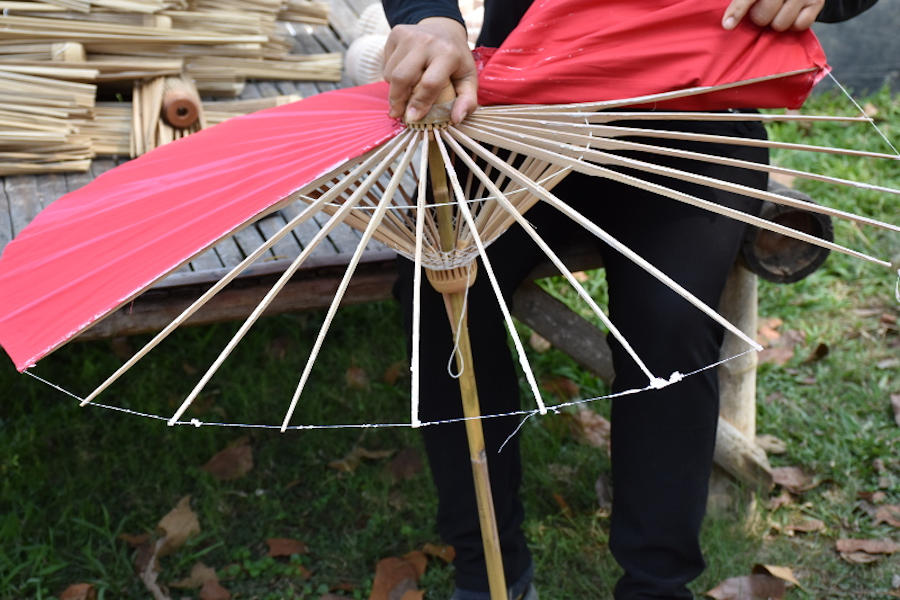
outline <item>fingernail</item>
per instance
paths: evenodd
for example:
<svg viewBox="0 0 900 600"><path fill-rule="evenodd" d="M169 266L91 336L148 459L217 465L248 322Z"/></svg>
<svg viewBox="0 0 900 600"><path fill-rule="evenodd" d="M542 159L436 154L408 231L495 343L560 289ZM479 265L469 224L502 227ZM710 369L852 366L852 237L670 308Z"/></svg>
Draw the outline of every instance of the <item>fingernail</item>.
<svg viewBox="0 0 900 600"><path fill-rule="evenodd" d="M733 29L736 25L736 21L734 17L729 16L724 19L722 24L724 29L729 30Z"/></svg>
<svg viewBox="0 0 900 600"><path fill-rule="evenodd" d="M421 117L419 111L413 108L408 108L407 112L405 117L407 121L412 122L419 120Z"/></svg>

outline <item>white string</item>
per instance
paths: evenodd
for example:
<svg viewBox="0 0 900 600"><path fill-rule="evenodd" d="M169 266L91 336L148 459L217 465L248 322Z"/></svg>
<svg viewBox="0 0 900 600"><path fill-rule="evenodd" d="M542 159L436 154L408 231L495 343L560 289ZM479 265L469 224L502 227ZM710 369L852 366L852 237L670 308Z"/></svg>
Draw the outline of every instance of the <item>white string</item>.
<svg viewBox="0 0 900 600"><path fill-rule="evenodd" d="M846 89L835 77L831 71L827 71L830 78L838 87L850 101L869 122L896 155L900 156L900 152L894 145L882 130L878 127L873 118L869 117L864 110Z"/></svg>
<svg viewBox="0 0 900 600"><path fill-rule="evenodd" d="M466 265L466 288L463 295L462 306L458 323L455 330L454 339L454 344L447 362L447 371L450 377L455 379L459 379L465 370L465 365L463 357L459 350L460 337L467 309L467 305L469 293L471 286L471 273L472 261ZM453 372L454 355L457 359L457 371Z"/></svg>
<svg viewBox="0 0 900 600"><path fill-rule="evenodd" d="M380 428L413 428L411 423L386 422L378 423L316 425L288 425L285 430L373 429ZM540 410L536 408L528 410L520 410L508 412L421 422L419 426L429 426L449 424L475 420L493 419L518 416L528 418L540 414ZM547 411L556 414L563 408L636 394L653 389L649 384L643 388L635 388L615 393L546 406ZM206 422L195 418L190 420L180 420L170 424L186 426L283 430L281 425L218 422ZM114 411L134 416L168 422L169 417L134 410L101 403L94 402L84 406ZM81 403L83 399L76 394L27 370L23 373ZM682 375L682 378L694 375L745 355L754 350L749 350Z"/></svg>

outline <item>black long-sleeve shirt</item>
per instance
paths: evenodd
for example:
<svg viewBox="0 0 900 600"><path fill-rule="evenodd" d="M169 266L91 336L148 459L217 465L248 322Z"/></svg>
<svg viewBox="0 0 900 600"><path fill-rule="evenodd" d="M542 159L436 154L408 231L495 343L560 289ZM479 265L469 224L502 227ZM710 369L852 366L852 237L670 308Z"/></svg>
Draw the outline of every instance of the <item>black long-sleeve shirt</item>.
<svg viewBox="0 0 900 600"><path fill-rule="evenodd" d="M498 47L520 20L531 4L533 0L485 0L484 13L484 21L477 45L492 47ZM383 0L383 4L389 23L393 26L399 24L414 24L428 17L448 17L464 23L457 0ZM878 0L826 0L825 6L816 20L823 22L836 22L846 20L863 12L875 4ZM726 5L723 0L723 12Z"/></svg>

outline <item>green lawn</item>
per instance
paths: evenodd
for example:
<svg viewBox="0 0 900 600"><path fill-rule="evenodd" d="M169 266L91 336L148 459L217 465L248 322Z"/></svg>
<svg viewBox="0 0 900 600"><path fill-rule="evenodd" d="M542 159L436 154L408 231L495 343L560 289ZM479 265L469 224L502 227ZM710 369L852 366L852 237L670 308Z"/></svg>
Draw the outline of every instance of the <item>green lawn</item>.
<svg viewBox="0 0 900 600"><path fill-rule="evenodd" d="M202 531L161 562L161 583L184 578L198 559L215 568L234 598L318 598L327 591L356 598L367 598L377 560L439 542L431 521L435 502L426 468L412 470L408 479L391 475L391 459L365 459L349 472L328 467L353 449L422 451L417 434L409 429L321 430L286 433L255 429L168 427L162 422L95 408L79 409L75 400L15 371L5 358L0 366L0 598L52 598L73 583L92 583L101 598L149 598L133 567L134 551L118 535L149 533L181 497L190 494ZM786 442L786 453L769 457L775 466L802 466L820 483L777 510L766 509L768 494L744 509L711 516L703 536L710 567L695 585L698 593L728 577L748 574L755 563L790 565L804 588L790 590L788 598L886 598L900 569L900 555L884 556L870 565L843 561L833 547L838 538L900 539L899 530L872 518L876 506L900 503L900 427L894 421L889 395L900 393L895 273L844 257L832 256L821 270L794 286L761 284L760 316L782 318L781 332L802 331L792 359L782 366L762 364L758 389L758 429ZM597 505L593 482L610 467L605 454L574 439L565 415L530 419L521 433L525 461L526 530L535 553L541 596L550 600L607 597L619 572L607 550L608 514ZM322 424L408 421L408 376L389 384L382 379L404 355L398 310L391 302L341 309L293 422ZM263 319L198 401L196 416L209 421L279 424L323 315L315 312ZM168 416L237 325L226 324L180 331L103 396L104 402ZM72 344L42 362L35 373L79 394L86 394L121 362L122 344L137 350L144 338L123 341ZM900 188L899 164L784 152L774 157L781 164ZM897 197L798 181L796 185L821 202L897 223ZM863 125L773 126L777 139L887 150L871 129ZM220 482L200 468L211 456L241 436L249 436L255 466L246 476ZM555 350L531 356L540 378L563 376L577 382L583 397L603 394L605 387ZM900 259L900 237L839 223L837 240L879 256ZM900 127L900 99L883 92L865 100L878 108L878 125L896 138ZM428 599L447 597L453 569L433 559L421 583ZM266 557L266 538L302 539L310 553L289 560ZM831 95L813 99L809 112L853 114L845 99ZM824 521L823 531L789 535L790 526L804 516ZM348 369L367 375L367 387L347 382ZM806 360L818 344L828 345L828 355L817 361ZM602 294L602 274L592 274L592 285ZM598 401L593 407L605 415L609 405Z"/></svg>

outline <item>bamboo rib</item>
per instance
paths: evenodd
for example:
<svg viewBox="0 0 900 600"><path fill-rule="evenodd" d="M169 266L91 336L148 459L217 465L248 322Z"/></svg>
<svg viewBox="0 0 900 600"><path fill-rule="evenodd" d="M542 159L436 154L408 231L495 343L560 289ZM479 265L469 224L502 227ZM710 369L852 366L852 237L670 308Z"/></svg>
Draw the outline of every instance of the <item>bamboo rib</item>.
<svg viewBox="0 0 900 600"><path fill-rule="evenodd" d="M582 126L577 129L562 128L558 129L550 127L554 132L553 137L554 141L564 141L574 144L586 144L593 148L601 150L631 150L662 155L685 158L706 162L787 175L885 193L900 195L900 189L890 188L793 169L786 168L766 163L760 163L697 152L637 142L594 136L593 126ZM528 134L537 137L543 135L545 138L548 127L537 127L518 125L513 129L506 122L490 119L473 119L473 123L492 127L494 130ZM586 136L582 131L588 131ZM574 130L578 133L569 133Z"/></svg>
<svg viewBox="0 0 900 600"><path fill-rule="evenodd" d="M483 150L476 141L457 128L451 128L454 137L464 145L486 160L495 164L498 169L505 170L509 176L564 214L606 243L627 257L696 307L758 351L763 349L757 342L726 320L687 290L621 243L598 226L570 207L550 192L542 190L536 183L523 176ZM653 380L651 375L651 385Z"/></svg>
<svg viewBox="0 0 900 600"><path fill-rule="evenodd" d="M342 192L342 186L335 186L320 198L308 204L306 208L240 262L196 300L95 389L81 402L81 406L90 403L194 314L245 270L260 258L279 241L300 225L319 213L324 205ZM389 143L354 169L351 174L357 176L363 173L394 146ZM325 237L314 239L307 247L315 248ZM345 185L349 185L352 180L348 178Z"/></svg>
<svg viewBox="0 0 900 600"><path fill-rule="evenodd" d="M631 176L553 152L537 148L531 147L530 153L565 166L571 166L573 170L594 176L602 177L667 197L771 231L865 260L883 266L890 267L891 263L799 231L706 200ZM501 145L505 144L513 149L523 150L526 146L520 142L508 140L461 124L458 129L463 133L472 130L477 139Z"/></svg>
<svg viewBox="0 0 900 600"><path fill-rule="evenodd" d="M291 264L244 322L214 362L209 368L170 420L169 425L174 424L187 409L228 356L288 281L311 253L315 246L323 240L331 230L341 222L344 216L366 192L387 166L396 156L397 151L393 146L390 152L356 190L349 201L319 230L310 245L305 248ZM402 135L401 142L408 140L409 135Z"/></svg>
<svg viewBox="0 0 900 600"><path fill-rule="evenodd" d="M414 136L409 136L406 150L401 158L399 167L390 182L387 193L383 194L377 209L371 218L365 230L349 263L324 320L309 356L281 427L282 433L286 430L312 369L334 316L348 287L351 279L367 245L391 204L391 199L402 178L402 172L406 169L413 157L415 149Z"/></svg>
<svg viewBox="0 0 900 600"><path fill-rule="evenodd" d="M900 232L900 226L894 225L847 212L754 188L684 171L618 155L583 148L565 143L553 142L517 131L501 130L493 128L491 134L527 142L550 151L564 152L571 157L577 156L591 157L592 162L633 168L651 173L719 189L742 195L798 208L889 230ZM587 144L592 145L591 137L581 136ZM479 130L484 133L484 129Z"/></svg>
<svg viewBox="0 0 900 600"><path fill-rule="evenodd" d="M521 367L537 404L540 414L546 414L547 410L542 398L536 379L532 370L516 327L513 322L511 314L493 270L469 207L466 197L459 182L458 176L443 141L442 136L439 129L434 138L444 162L456 200L457 209L467 224L482 261L482 267L488 277L493 291L515 349ZM502 194L497 190L499 199ZM466 158L463 153L461 157Z"/></svg>

